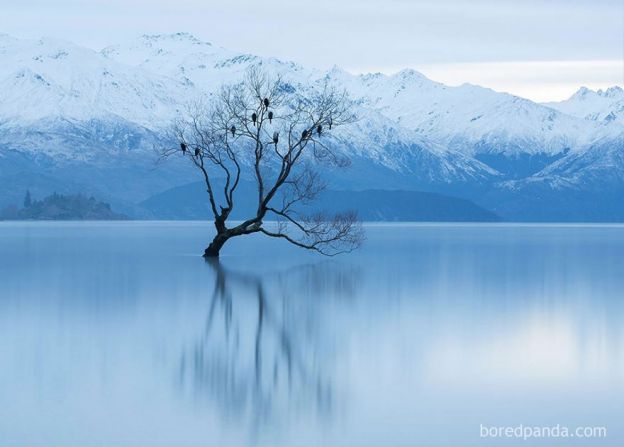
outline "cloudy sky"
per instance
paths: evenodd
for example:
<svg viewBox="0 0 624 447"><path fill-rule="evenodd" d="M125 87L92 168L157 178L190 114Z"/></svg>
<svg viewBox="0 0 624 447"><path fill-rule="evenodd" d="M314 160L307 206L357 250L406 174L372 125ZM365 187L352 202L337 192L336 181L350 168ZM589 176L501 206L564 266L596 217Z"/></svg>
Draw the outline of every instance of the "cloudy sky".
<svg viewBox="0 0 624 447"><path fill-rule="evenodd" d="M230 49L283 58L322 68L338 65L353 73L378 72L391 73L407 67L417 69L433 79L453 85L470 82L513 93L539 101L563 99L583 85L594 89L624 84L624 1L620 0L280 0L69 0L0 0L0 31L20 37L36 38L42 36L63 38L97 49L147 33L190 32L203 39Z"/></svg>

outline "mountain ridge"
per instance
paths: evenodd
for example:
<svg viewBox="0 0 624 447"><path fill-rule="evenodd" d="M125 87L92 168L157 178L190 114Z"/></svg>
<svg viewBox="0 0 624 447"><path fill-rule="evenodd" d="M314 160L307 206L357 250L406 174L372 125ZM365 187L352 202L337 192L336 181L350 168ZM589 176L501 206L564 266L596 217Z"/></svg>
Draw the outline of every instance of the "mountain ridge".
<svg viewBox="0 0 624 447"><path fill-rule="evenodd" d="M348 210L356 211L360 219L367 221L432 221L475 222L499 222L500 217L468 200L440 194L415 191L389 190L366 190L358 191L328 190L322 192L314 204L304 207L303 211L310 212L322 211L332 213ZM205 201L205 188L203 182L194 182L164 191L149 198L139 204L149 210L154 218L162 219L208 220L211 213L208 205ZM230 218L235 219L243 219L254 212L256 205L253 192L256 185L252 182L242 182L237 193L236 201L238 205Z"/></svg>
<svg viewBox="0 0 624 447"><path fill-rule="evenodd" d="M488 208L493 206L487 196L518 203L514 196L528 193L537 182L557 191L578 190L586 186L595 190L620 188L620 173L624 168L617 155L624 146L624 98L620 109L621 88L615 87L599 92L581 89L567 101L543 104L467 83L455 88L433 81L411 68L389 75L377 73L354 75L336 66L325 71L282 60L232 51L203 41L186 32L163 35L144 35L126 44L115 44L98 51L54 39L25 40L0 35L0 162L0 167L9 173L19 157L28 157L33 167L26 170L24 183L35 185L42 170L54 180L47 183L65 183L83 188L115 191L103 198L127 206L147 198L150 188L168 189L187 182L187 169L175 162L154 176L139 164L154 164L156 149L166 144L166 128L191 100L214 93L223 83L239 80L250 66L260 66L271 75L280 76L297 91L304 93L327 82L349 91L361 121L344 132L339 149L355 161L347 179L333 175L330 179L337 188L394 188L446 193L471 199ZM503 216L511 219L531 211L529 202ZM101 185L94 187L80 171L94 173ZM133 169L141 170L140 182L132 181ZM127 198L119 189L118 183L128 186ZM7 191L12 198L18 191ZM8 199L0 197L0 205Z"/></svg>

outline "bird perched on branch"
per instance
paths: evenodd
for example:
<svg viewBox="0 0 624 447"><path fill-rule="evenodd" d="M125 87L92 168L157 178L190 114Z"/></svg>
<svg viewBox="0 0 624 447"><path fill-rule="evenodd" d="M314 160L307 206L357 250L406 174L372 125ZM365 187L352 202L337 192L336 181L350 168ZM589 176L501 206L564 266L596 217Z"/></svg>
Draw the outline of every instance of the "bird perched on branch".
<svg viewBox="0 0 624 447"><path fill-rule="evenodd" d="M187 147L185 143L180 143L180 147L182 152L184 153L182 154L186 153Z"/></svg>
<svg viewBox="0 0 624 447"><path fill-rule="evenodd" d="M271 111L270 110L268 114L269 122L272 123L273 116L273 112Z"/></svg>
<svg viewBox="0 0 624 447"><path fill-rule="evenodd" d="M253 124L254 124L254 126L256 125L257 117L257 115L254 111L251 116Z"/></svg>
<svg viewBox="0 0 624 447"><path fill-rule="evenodd" d="M274 132L273 137L273 141L276 146L279 140L279 132L275 131L277 132Z"/></svg>
<svg viewBox="0 0 624 447"><path fill-rule="evenodd" d="M195 157L198 157L200 154L200 150L199 148L195 148L194 155L195 153Z"/></svg>
<svg viewBox="0 0 624 447"><path fill-rule="evenodd" d="M236 128L233 124L230 129L230 131L232 135L233 138L235 136Z"/></svg>
<svg viewBox="0 0 624 447"><path fill-rule="evenodd" d="M263 102L265 107L268 108L269 106L269 100L268 98L264 98Z"/></svg>
<svg viewBox="0 0 624 447"><path fill-rule="evenodd" d="M322 130L322 125L319 124L317 127L317 132L319 136L321 135L323 128Z"/></svg>

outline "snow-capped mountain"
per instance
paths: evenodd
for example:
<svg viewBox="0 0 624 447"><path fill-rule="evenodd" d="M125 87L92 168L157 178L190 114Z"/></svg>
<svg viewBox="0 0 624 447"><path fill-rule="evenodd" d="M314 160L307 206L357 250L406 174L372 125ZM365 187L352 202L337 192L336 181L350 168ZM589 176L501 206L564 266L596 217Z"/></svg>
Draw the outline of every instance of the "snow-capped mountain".
<svg viewBox="0 0 624 447"><path fill-rule="evenodd" d="M471 155L487 152L502 153L513 156L518 153L539 153L556 154L568 149L577 147L583 143L590 127L588 123L519 97L468 84L457 87L451 87L430 80L414 70L404 70L389 77L381 74L364 75L350 79L343 79L353 93L367 99L367 105L380 111L399 123L449 147Z"/></svg>
<svg viewBox="0 0 624 447"><path fill-rule="evenodd" d="M149 128L155 122L162 123L176 115L177 107L192 93L184 85L157 73L118 63L111 59L104 57L101 53L66 42L53 39L41 39L36 41L20 40L5 35L0 37L0 118L16 125L28 124L41 119L59 118L76 121L86 121L96 118L118 117Z"/></svg>
<svg viewBox="0 0 624 447"><path fill-rule="evenodd" d="M5 61L0 76L3 93L0 97L0 119L5 130L0 140L7 147L23 151L34 150L39 154L84 160L98 153L97 149L107 145L112 149L130 149L145 148L158 143L158 138L184 106L194 99L215 91L225 83L240 79L251 65L261 65L272 74L279 74L296 89L303 91L322 81L325 74L319 71L306 69L294 63L236 53L202 42L188 34L181 33L167 36L144 36L129 44L112 46L97 52L54 40L23 41L7 37L2 38L2 56ZM413 130L401 126L374 109L362 109L359 114L365 119L349 131L344 149L361 164L376 166L427 182L448 183L481 179L496 175L495 171L478 161L426 139ZM91 145L94 150L85 151Z"/></svg>
<svg viewBox="0 0 624 447"><path fill-rule="evenodd" d="M187 34L182 33L171 36L144 36L129 44L112 46L101 51L107 58L156 73L165 74L184 84L198 87L203 90L212 90L226 80L239 78L250 65L261 64L270 72L279 74L295 83L300 88L327 80L344 87L365 106L378 111L403 127L411 129L450 148L472 155L483 152L505 153L509 155L520 153L538 153L557 154L567 149L575 148L590 141L586 136L594 132L591 124L528 100L495 92L487 88L466 84L459 87L449 87L431 80L410 68L393 75L373 74L354 76L336 67L326 72L305 68L295 63L232 52L201 41Z"/></svg>
<svg viewBox="0 0 624 447"><path fill-rule="evenodd" d="M239 80L250 66L260 66L273 75L279 75L300 93L326 82L347 90L357 105L358 123L345 130L340 148L354 160L349 175L334 179L340 188L385 187L450 192L487 203L487 196L498 201L538 184L547 184L551 189L582 188L584 175L602 166L605 177L619 179L624 168L617 162L624 129L624 95L619 87L597 92L583 90L562 103L541 104L474 85L451 87L433 81L411 69L392 75L375 74L353 75L337 67L326 71L305 67L292 62L235 52L200 40L186 33L167 35L151 35L96 51L55 39L23 40L4 35L0 36L0 178L13 182L0 200L0 206L12 201L27 187L56 188L97 190L104 198L131 206L149 195L190 181L188 171L176 164L165 167L166 173L153 171L154 148L163 145L163 134L175 116L191 101L215 91L223 84Z"/></svg>
<svg viewBox="0 0 624 447"><path fill-rule="evenodd" d="M567 100L559 102L546 103L553 108L569 115L578 117L604 125L608 125L612 123L624 124L624 91L621 87L616 86L603 90L594 91L585 87L581 87L578 91Z"/></svg>
<svg viewBox="0 0 624 447"><path fill-rule="evenodd" d="M323 75L320 71L305 68L295 63L271 58L264 58L254 55L234 52L200 40L186 32L169 35L144 35L129 43L110 46L100 51L104 57L130 66L167 76L181 83L198 88L204 91L212 91L218 88L225 82L240 79L250 65L263 65L270 73L282 75L303 85L312 82Z"/></svg>

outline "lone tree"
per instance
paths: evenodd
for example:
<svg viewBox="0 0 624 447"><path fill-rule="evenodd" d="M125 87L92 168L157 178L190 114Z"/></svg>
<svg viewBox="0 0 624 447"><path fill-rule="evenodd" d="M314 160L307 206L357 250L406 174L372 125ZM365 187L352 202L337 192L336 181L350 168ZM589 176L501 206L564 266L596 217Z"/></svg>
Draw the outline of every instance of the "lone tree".
<svg viewBox="0 0 624 447"><path fill-rule="evenodd" d="M343 168L349 165L349 160L335 151L335 139L328 136L336 127L350 123L354 120L346 94L326 86L322 90L303 96L279 78L273 80L258 69L250 69L241 83L225 86L207 102L195 104L189 109L185 117L175 122L172 135L179 145L164 152L164 156L181 155L189 159L201 174L205 184L217 234L203 253L206 258L218 257L224 244L233 237L258 233L285 240L299 247L330 255L351 251L360 246L363 239L363 232L355 212L349 211L332 215L320 212L305 213L303 209L316 199L326 186L315 167ZM237 203L237 190L242 179L252 179L257 187L257 206L244 221L230 226L228 220Z"/></svg>

